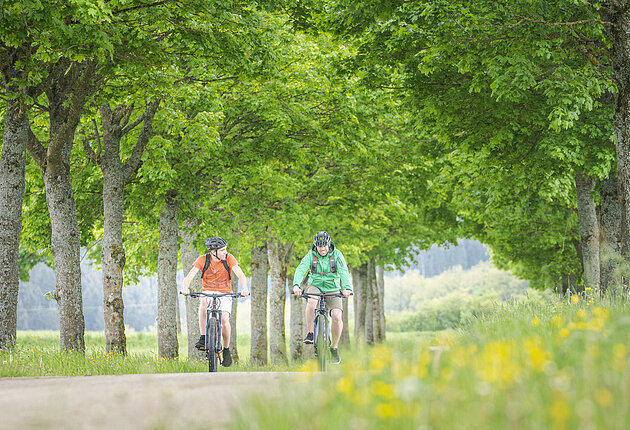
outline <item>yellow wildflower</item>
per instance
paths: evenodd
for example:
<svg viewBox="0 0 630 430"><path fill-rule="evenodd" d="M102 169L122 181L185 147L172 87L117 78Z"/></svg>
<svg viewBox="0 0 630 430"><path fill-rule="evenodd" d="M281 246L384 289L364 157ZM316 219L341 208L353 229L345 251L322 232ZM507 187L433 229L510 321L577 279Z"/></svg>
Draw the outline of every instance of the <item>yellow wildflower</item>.
<svg viewBox="0 0 630 430"><path fill-rule="evenodd" d="M568 404L565 400L561 399L556 399L553 403L550 408L550 413L553 419L557 421L565 421L569 416L569 408Z"/></svg>
<svg viewBox="0 0 630 430"><path fill-rule="evenodd" d="M538 327L540 325L541 321L538 317L534 317L532 320L532 326L534 327Z"/></svg>
<svg viewBox="0 0 630 430"><path fill-rule="evenodd" d="M389 400L393 399L396 397L393 385L385 383L381 381L376 381L371 384L370 390L373 395L378 396L384 399Z"/></svg>
<svg viewBox="0 0 630 430"><path fill-rule="evenodd" d="M613 401L613 397L611 392L609 390L605 389L600 389L596 391L595 396L595 401L601 406L607 406L611 405Z"/></svg>
<svg viewBox="0 0 630 430"><path fill-rule="evenodd" d="M376 416L380 418L396 418L401 416L403 412L403 406L401 402L395 401L397 402L385 403L381 403L376 405L375 412Z"/></svg>
<svg viewBox="0 0 630 430"><path fill-rule="evenodd" d="M572 304L576 304L580 302L580 296L576 294L572 294L570 298L570 303Z"/></svg>
<svg viewBox="0 0 630 430"><path fill-rule="evenodd" d="M346 394L352 392L354 385L352 379L347 376L340 378L336 385L337 390L338 392Z"/></svg>

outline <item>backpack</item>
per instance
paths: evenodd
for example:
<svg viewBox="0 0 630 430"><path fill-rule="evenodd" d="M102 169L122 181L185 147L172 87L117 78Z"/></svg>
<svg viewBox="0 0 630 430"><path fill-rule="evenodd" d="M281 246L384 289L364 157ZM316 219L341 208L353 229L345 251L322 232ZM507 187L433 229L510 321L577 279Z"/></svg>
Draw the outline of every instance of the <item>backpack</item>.
<svg viewBox="0 0 630 430"><path fill-rule="evenodd" d="M310 268L309 273L311 273L323 275L327 273L337 273L337 270L334 257L334 248L329 254L331 271L329 272L317 272L317 256L316 252L312 251L312 257L313 257L311 269Z"/></svg>
<svg viewBox="0 0 630 430"><path fill-rule="evenodd" d="M211 260L211 254L205 254L206 258L204 266L201 274L201 278L203 281L203 277L208 268L209 268ZM226 260L220 260L227 271L229 276L230 279L231 277L231 269L228 265Z"/></svg>

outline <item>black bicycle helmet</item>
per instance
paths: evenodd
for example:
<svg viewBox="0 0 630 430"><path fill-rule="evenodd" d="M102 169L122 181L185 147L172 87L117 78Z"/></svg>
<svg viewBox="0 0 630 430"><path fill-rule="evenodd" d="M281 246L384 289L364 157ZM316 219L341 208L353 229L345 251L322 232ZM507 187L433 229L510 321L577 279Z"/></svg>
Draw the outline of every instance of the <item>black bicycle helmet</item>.
<svg viewBox="0 0 630 430"><path fill-rule="evenodd" d="M319 231L321 232L317 232L313 239L313 245L317 247L321 247L330 245L331 241L331 238L329 234L325 231Z"/></svg>
<svg viewBox="0 0 630 430"><path fill-rule="evenodd" d="M227 246L227 242L224 238L220 237L211 237L206 240L206 246L208 250L217 250L219 249Z"/></svg>

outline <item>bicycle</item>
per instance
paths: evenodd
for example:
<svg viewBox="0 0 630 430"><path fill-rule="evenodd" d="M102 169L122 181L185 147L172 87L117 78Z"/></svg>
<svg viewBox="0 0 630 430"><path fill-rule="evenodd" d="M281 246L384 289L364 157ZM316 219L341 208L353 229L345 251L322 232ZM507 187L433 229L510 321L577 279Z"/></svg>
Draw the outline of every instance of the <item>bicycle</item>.
<svg viewBox="0 0 630 430"><path fill-rule="evenodd" d="M228 297L239 298L243 296L239 293L222 293L200 292L190 292L190 296L195 298L204 297L209 297L213 299L208 307L206 313L205 342L204 348L209 364L209 372L218 372L219 356L222 350L222 324L221 322L222 312L219 308L220 304L220 297Z"/></svg>
<svg viewBox="0 0 630 430"><path fill-rule="evenodd" d="M315 354L321 371L326 371L327 366L327 362L329 358L331 344L330 333L329 311L326 306L325 297L335 297L348 298L339 292L313 293L302 291L301 297L308 299L309 297L318 298L318 302L315 309L314 316L314 342L313 342Z"/></svg>

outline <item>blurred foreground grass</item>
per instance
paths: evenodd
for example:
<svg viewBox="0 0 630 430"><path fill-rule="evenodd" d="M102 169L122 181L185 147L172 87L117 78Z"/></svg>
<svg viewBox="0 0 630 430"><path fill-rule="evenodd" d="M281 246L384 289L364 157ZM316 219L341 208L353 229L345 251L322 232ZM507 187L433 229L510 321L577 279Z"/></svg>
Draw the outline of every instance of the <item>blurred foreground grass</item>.
<svg viewBox="0 0 630 430"><path fill-rule="evenodd" d="M389 337L388 343L346 355L342 364L326 375L304 372L302 385L297 383L293 392L287 392L285 401L267 402L264 398L253 399L248 411L242 412L231 428L240 429L432 429L627 429L630 421L630 307L627 301L595 298L588 294L575 296L565 299L540 294L521 302L498 305L495 310L474 320L465 328L416 339ZM313 370L312 363L307 363L301 370Z"/></svg>

